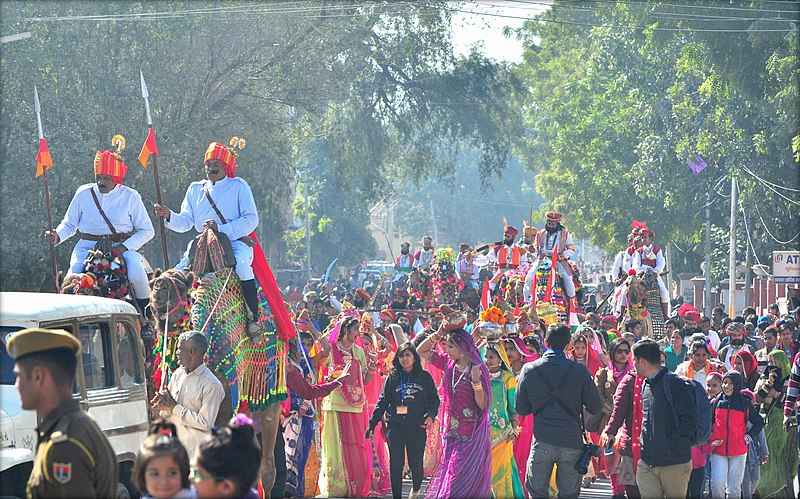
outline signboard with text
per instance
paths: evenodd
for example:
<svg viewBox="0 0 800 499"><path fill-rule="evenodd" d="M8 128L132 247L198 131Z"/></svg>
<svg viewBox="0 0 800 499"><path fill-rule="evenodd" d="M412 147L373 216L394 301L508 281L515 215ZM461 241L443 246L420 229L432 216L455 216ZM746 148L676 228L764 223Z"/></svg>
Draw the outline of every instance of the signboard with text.
<svg viewBox="0 0 800 499"><path fill-rule="evenodd" d="M781 284L800 283L800 251L774 251L772 257L773 264L772 268L773 272L773 279L776 284Z"/></svg>

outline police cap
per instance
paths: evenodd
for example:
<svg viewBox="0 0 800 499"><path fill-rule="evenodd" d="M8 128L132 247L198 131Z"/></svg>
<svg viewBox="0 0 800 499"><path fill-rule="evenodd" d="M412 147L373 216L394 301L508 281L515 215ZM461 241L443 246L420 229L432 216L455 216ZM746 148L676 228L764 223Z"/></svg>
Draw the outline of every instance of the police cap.
<svg viewBox="0 0 800 499"><path fill-rule="evenodd" d="M71 334L67 331L58 329L28 328L19 331L10 335L7 341L6 347L8 353L13 359L18 360L28 355L58 349L67 349L78 355L81 348L80 342Z"/></svg>

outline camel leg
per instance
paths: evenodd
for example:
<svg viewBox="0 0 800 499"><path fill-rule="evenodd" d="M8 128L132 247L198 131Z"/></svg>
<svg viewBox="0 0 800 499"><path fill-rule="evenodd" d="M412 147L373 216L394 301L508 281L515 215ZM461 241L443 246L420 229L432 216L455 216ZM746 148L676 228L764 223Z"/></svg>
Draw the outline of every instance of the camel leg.
<svg viewBox="0 0 800 499"><path fill-rule="evenodd" d="M276 470L274 456L274 450L279 422L280 410L280 404L276 403L271 405L265 410L261 412L261 434L262 454L260 470L260 477L265 494L268 496L275 482Z"/></svg>

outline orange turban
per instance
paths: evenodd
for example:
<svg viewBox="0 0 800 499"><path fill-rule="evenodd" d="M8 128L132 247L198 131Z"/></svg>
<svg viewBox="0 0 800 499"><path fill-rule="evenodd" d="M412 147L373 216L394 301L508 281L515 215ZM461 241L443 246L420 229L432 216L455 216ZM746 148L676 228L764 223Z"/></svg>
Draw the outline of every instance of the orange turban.
<svg viewBox="0 0 800 499"><path fill-rule="evenodd" d="M116 147L117 151L105 150L96 152L94 160L94 173L97 175L106 175L111 176L113 181L118 184L122 183L127 172L127 167L122 158L120 153L125 147L126 142L123 136L119 135L115 135L112 139L112 144Z"/></svg>
<svg viewBox="0 0 800 499"><path fill-rule="evenodd" d="M233 151L222 143L215 142L211 142L206 151L204 157L204 162L212 160L218 160L223 163L225 173L227 177L235 177L237 162L237 158Z"/></svg>

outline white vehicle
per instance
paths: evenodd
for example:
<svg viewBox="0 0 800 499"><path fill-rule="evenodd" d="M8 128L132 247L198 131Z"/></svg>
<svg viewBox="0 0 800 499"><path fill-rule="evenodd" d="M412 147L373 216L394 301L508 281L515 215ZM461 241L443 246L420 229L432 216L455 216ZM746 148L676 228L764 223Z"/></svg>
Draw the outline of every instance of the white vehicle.
<svg viewBox="0 0 800 499"><path fill-rule="evenodd" d="M81 341L82 351L76 375L74 396L95 420L108 438L117 455L120 481L120 494L124 496L123 487L132 495L137 495L130 481L131 469L140 445L148 431L149 417L144 365L144 347L140 337L140 316L132 304L119 300L87 296L35 293L1 292L0 297L0 373L2 379L0 433L0 496L25 497L25 486L31 471L36 444L36 413L22 409L13 371L13 362L6 350L7 337L13 332L30 327L58 328L69 331Z"/></svg>

